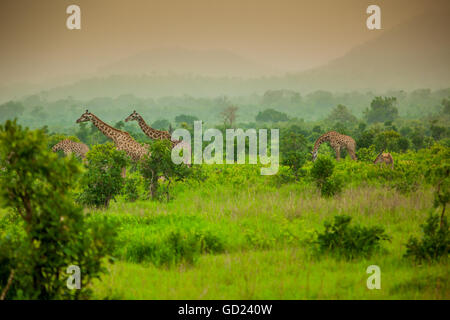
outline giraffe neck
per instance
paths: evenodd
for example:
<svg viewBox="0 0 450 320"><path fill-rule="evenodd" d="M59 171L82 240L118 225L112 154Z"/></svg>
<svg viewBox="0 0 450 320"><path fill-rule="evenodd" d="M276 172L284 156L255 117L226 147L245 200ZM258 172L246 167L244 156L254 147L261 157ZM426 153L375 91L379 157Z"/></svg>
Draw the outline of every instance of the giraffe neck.
<svg viewBox="0 0 450 320"><path fill-rule="evenodd" d="M121 132L102 121L97 117L94 115L92 115L92 123L107 137L111 139L115 142L116 142L116 134Z"/></svg>
<svg viewBox="0 0 450 320"><path fill-rule="evenodd" d="M382 158L383 152L380 152L377 156L374 161L374 163L376 163Z"/></svg>
<svg viewBox="0 0 450 320"><path fill-rule="evenodd" d="M95 126L108 138L112 139L117 149L125 151L132 159L137 161L148 152L148 146L144 147L136 141L126 132L117 129L105 123L98 118L93 114L92 121Z"/></svg>
<svg viewBox="0 0 450 320"><path fill-rule="evenodd" d="M146 123L142 117L140 117L138 121L139 125L144 133L149 137L153 139L162 139L167 138L168 140L167 133L168 132L158 130L151 127Z"/></svg>
<svg viewBox="0 0 450 320"><path fill-rule="evenodd" d="M147 124L142 117L139 117L138 123L141 128L142 131L148 136L153 139L157 136L156 135L155 129L154 129L147 125Z"/></svg>
<svg viewBox="0 0 450 320"><path fill-rule="evenodd" d="M326 133L319 137L315 143L314 147L313 152L316 152L320 146L323 142L329 141L329 138L328 133Z"/></svg>

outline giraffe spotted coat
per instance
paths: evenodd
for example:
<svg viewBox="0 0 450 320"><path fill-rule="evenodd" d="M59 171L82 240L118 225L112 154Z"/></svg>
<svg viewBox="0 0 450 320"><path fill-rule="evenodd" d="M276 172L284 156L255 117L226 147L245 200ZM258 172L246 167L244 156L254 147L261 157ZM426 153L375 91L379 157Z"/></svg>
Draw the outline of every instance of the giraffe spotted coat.
<svg viewBox="0 0 450 320"><path fill-rule="evenodd" d="M131 121L137 121L142 131L150 138L156 140L169 140L171 143L171 147L173 148L178 145L181 148L185 148L190 150L190 145L184 141L178 140L173 140L170 133L167 131L158 130L153 128L147 124L141 115L134 110L124 121L126 122ZM185 156L183 160L184 164L189 164L190 162L189 156Z"/></svg>
<svg viewBox="0 0 450 320"><path fill-rule="evenodd" d="M335 131L331 131L324 134L317 139L315 143L314 148L312 152L313 160L314 162L316 159L318 154L318 150L321 144L327 141L334 150L336 154L336 160L339 161L341 157L340 152L342 148L346 148L350 156L353 160L357 160L356 153L356 143L354 139L349 136L341 134Z"/></svg>
<svg viewBox="0 0 450 320"><path fill-rule="evenodd" d="M133 139L129 133L115 128L107 124L98 118L98 117L86 110L76 122L78 123L83 122L91 121L104 135L112 140L116 146L117 150L125 151L128 156L134 161L138 161L139 160L148 153L148 145L143 146L139 143Z"/></svg>
<svg viewBox="0 0 450 320"><path fill-rule="evenodd" d="M72 141L73 140L65 139L59 142L52 147L52 151L55 152L59 150L62 150L66 156L72 153L73 153L77 156L85 160L86 154L89 150L89 148L86 144Z"/></svg>
<svg viewBox="0 0 450 320"><path fill-rule="evenodd" d="M383 163L387 165L390 165L393 170L394 166L394 160L391 154L389 153L380 152L374 161L374 164L381 164Z"/></svg>

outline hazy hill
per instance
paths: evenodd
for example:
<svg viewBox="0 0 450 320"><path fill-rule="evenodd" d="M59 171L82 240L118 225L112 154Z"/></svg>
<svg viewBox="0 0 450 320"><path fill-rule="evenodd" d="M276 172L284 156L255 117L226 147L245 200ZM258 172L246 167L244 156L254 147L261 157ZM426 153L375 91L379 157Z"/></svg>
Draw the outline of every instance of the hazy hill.
<svg viewBox="0 0 450 320"><path fill-rule="evenodd" d="M280 72L270 67L257 63L225 50L191 50L183 48L160 48L144 52L106 65L98 69L99 75L124 74L191 74L205 76L227 76L256 77L271 74L280 74Z"/></svg>
<svg viewBox="0 0 450 320"><path fill-rule="evenodd" d="M155 97L188 94L198 96L215 96L224 94L241 95L272 88L279 83L279 79L274 77L263 77L263 75L274 74L282 75L279 71L265 65L257 63L225 50L212 50L204 51L179 48L162 48L148 51L113 62L104 65L83 76L61 78L55 79L52 86L48 83L34 84L18 84L0 87L0 102L43 91L49 99L65 98L69 96L86 99L102 96L116 97L122 94L133 94L144 97ZM265 80L270 79L278 79L275 83Z"/></svg>
<svg viewBox="0 0 450 320"><path fill-rule="evenodd" d="M450 43L448 19L450 12L446 11L435 13L430 11L388 30L381 31L379 37L356 47L343 56L320 67L283 76L257 77L262 74L273 74L277 72L227 51L194 51L183 49L160 49L142 53L104 66L96 71L98 76L86 78L45 91L45 95L50 99L58 99L70 96L81 99L89 99L97 97L116 97L122 94L132 94L143 97L177 96L181 95L204 96L263 94L266 90L281 89L291 89L304 94L317 90L343 91L366 90L377 92L392 90L413 90L419 88L437 89L450 87ZM0 89L0 97L4 98L3 94L12 91Z"/></svg>
<svg viewBox="0 0 450 320"><path fill-rule="evenodd" d="M450 15L449 11L434 12L430 11L414 18L391 29L383 31L379 37L356 47L342 57L334 60L323 66L293 75L289 77L304 89L319 88L337 90L370 89L384 90L389 89L411 89L428 87L435 88L447 87L450 83L450 38L449 33L450 29L448 19Z"/></svg>

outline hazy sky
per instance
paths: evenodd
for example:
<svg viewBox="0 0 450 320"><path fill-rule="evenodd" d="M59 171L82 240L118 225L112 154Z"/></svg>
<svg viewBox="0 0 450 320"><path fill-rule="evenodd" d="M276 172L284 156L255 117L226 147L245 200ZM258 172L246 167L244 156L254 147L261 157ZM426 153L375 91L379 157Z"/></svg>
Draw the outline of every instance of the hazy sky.
<svg viewBox="0 0 450 320"><path fill-rule="evenodd" d="M207 50L212 49L226 49L257 62L285 71L293 72L324 63L343 54L354 46L379 35L381 31L369 31L366 27L366 9L369 4L378 4L382 9L382 29L387 29L430 8L439 6L450 1L427 0L282 0L93 0L0 0L0 72L2 82L43 79L59 74L82 72L92 70L103 64L153 48L178 46L193 49ZM81 7L82 29L71 31L66 29L66 6L76 4Z"/></svg>

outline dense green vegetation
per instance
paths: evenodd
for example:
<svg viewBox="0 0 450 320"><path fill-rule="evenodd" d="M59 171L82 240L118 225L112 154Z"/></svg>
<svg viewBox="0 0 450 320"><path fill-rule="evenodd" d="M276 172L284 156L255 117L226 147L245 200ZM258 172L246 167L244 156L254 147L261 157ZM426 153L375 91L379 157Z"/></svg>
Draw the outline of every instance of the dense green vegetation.
<svg viewBox="0 0 450 320"><path fill-rule="evenodd" d="M335 93L321 90L305 94L288 90L270 90L262 94L256 94L248 96L240 96L196 97L185 95L154 98L142 98L128 94L106 97L99 97L88 100L82 100L69 95L64 99L53 100L44 92L22 98L15 101L5 102L0 105L0 122L17 117L21 124L34 128L40 127L44 124L48 126L50 130L70 134L78 129L73 119L77 119L81 111L87 108L108 123L115 124L129 115L132 110L136 110L146 119L147 123L152 124L159 120L165 120L171 123L174 128L183 122L190 123L196 118L200 119L210 126L222 123L220 113L231 104L239 107L236 126L241 127L255 127L257 114L267 109L273 109L279 112L285 113L292 123L302 123L302 118L312 129L316 124L315 122L328 118L334 108L339 105L345 106L347 110L357 118L362 118L367 114L370 118L370 123L375 120L386 121L384 117L374 117L366 111L379 105L373 102L377 96L384 97L390 102L390 97L395 97L394 107L398 109L398 116L405 121L420 119L425 126L419 126L420 130L429 131L431 117L442 111L442 99L449 99L450 88L432 91L428 89L419 89L409 92L401 91L378 92L359 92ZM340 122L347 126L346 121L358 125L354 118L341 118L331 117L332 122ZM124 127L128 132L135 134L141 133L135 125L126 123ZM281 116L278 120L286 121L285 116ZM161 127L168 126L165 121ZM156 123L158 127L162 124ZM437 126L441 126L438 121Z"/></svg>
<svg viewBox="0 0 450 320"><path fill-rule="evenodd" d="M89 297L90 291L89 285L93 278L98 277L102 271L101 259L108 253L113 233L112 225L104 219L93 226L83 214L82 209L74 204L71 194L80 168L73 158L60 158L48 149L46 136L42 130L31 131L20 127L16 122L7 121L4 126L0 126L0 166L2 170L0 177L2 206L10 210L0 221L0 273L1 299L61 299ZM66 277L66 269L71 265L75 265L84 271L80 284L80 290L70 291L65 287Z"/></svg>
<svg viewBox="0 0 450 320"><path fill-rule="evenodd" d="M297 110L302 96L271 93L264 96L260 112L247 119L247 107L238 103L236 126L246 128L280 128L280 168L275 176L261 176L259 165L174 165L170 160L170 147L166 142L150 142L135 126L121 122L131 109L110 123L131 133L138 141L150 143L152 155L139 164L128 161L112 147L98 130L85 124L73 127L61 119L61 131L56 128L25 132L42 140L36 147L18 155L26 179L37 177L46 185L52 186L51 168L65 177L60 183L70 188L48 195L46 189L32 183L18 184L21 193L30 192L37 206L51 212L46 230L65 228L58 222L67 210L59 210L64 205L72 209L78 225L89 229L88 238L102 248L83 258L96 264L91 274L99 279L83 284L88 291L82 297L104 298L193 299L201 298L224 299L378 298L449 299L448 265L449 231L445 209L449 200L450 142L450 101L439 92L420 91L393 98L394 94L384 97L373 97L365 112L357 113L345 102L334 103L337 98L322 92L314 97L329 98L334 105L326 109L321 120L307 121L293 117L289 110ZM4 201L0 213L0 243L1 249L0 290L6 286L13 266L22 265L20 248L30 246L29 230L20 219L21 204ZM356 140L358 161L352 161L344 151L338 163L330 146L321 145L317 162L311 162L310 151L315 140L330 129L352 136ZM50 154L50 145L67 136L91 145L87 163ZM19 167L11 169L8 155L17 143L2 136L1 185L14 187L12 176L20 172ZM7 298L61 298L60 293L67 291L61 284L62 274L55 295L20 295L29 285L18 275ZM382 290L368 290L366 284L368 265L379 265L382 273ZM195 116L203 120L202 114L192 109L174 115L176 125L191 129ZM412 115L421 108L411 106L411 114L401 110L412 97L431 107L420 117ZM376 156L382 150L390 152L395 160L395 167L372 164ZM215 127L223 131L234 123L218 112ZM43 168L34 172L32 157L43 154ZM61 262L77 265L78 259L70 259L63 254ZM70 244L72 234L70 226L62 234ZM39 254L32 263L47 266ZM75 200L86 205L83 215L74 213L81 212ZM121 167L127 164L127 177L121 177ZM73 106L73 122L81 111ZM36 268L30 274L49 274ZM220 99L222 111L230 104ZM76 256L80 247L76 246L69 256ZM275 115L277 120L271 121L264 115ZM84 237L79 246L90 245ZM284 101L287 107L273 108ZM27 123L28 114L18 120ZM48 237L58 237L52 232L47 232ZM159 120L150 116L148 123ZM105 234L103 241L94 239ZM427 97L420 101L420 92ZM109 272L101 273L103 265ZM9 199L6 191L1 198Z"/></svg>
<svg viewBox="0 0 450 320"><path fill-rule="evenodd" d="M121 170L126 169L127 159L125 152L116 150L113 143L107 143L94 146L87 154L87 169L83 175L82 190L78 195L77 200L81 203L87 206L108 207L111 200L121 192L124 181Z"/></svg>
<svg viewBox="0 0 450 320"><path fill-rule="evenodd" d="M424 177L418 177L420 188L404 194L394 187L402 178L392 176L389 168L380 168L368 163L354 163L347 159L336 165L336 174L347 176L352 171L352 178L348 180L341 195L331 198L323 198L308 175L296 182L280 183L279 177L263 178L252 166L207 166L202 174L208 178L201 182L190 178L175 187L174 199L169 202L149 202L141 199L132 204L119 199L107 212L95 211L100 216L106 214L120 225L119 238L121 243L114 254L119 260L109 267L110 273L95 285L97 297L124 298L275 298L283 299L306 298L403 298L448 299L448 260L417 262L415 258L405 258L410 236L422 238L421 225L433 211L433 188L425 183ZM353 221L331 248L323 235L328 233L324 222L343 215L351 217ZM382 273L382 289L375 292L365 288L366 267L373 264L379 265ZM396 155L399 164L408 163L411 157ZM444 251L448 256L448 235L444 243ZM324 249L321 255L316 255L318 245ZM378 246L378 239L389 238ZM313 166L307 164L305 169L308 173ZM344 259L348 254L352 260Z"/></svg>

